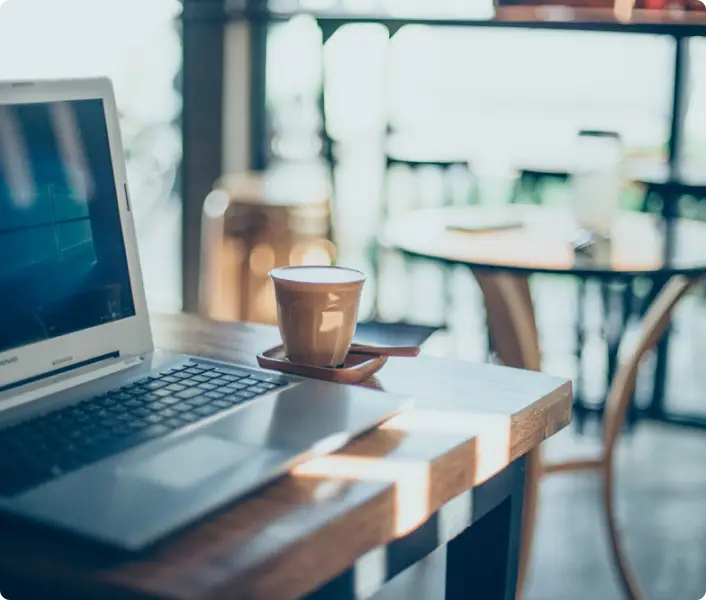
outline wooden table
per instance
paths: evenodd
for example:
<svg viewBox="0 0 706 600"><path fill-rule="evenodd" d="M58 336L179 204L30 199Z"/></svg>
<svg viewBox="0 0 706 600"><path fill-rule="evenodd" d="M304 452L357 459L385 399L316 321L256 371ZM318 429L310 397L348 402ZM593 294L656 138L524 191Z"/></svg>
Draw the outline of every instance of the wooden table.
<svg viewBox="0 0 706 600"><path fill-rule="evenodd" d="M577 228L569 211L544 207L516 205L502 208L468 207L417 211L393 220L384 233L384 245L401 251L408 256L471 268L481 284L489 277L505 277L516 291L534 325L533 311L527 280L528 276L537 273L578 276L582 286L588 277L609 285L601 286L606 306L621 308L609 311L607 328L608 348L608 382L612 381L617 365L618 351L629 313L627 304L632 300L631 283L637 278L649 280L652 286L646 306L671 277L678 274L696 277L706 274L706 223L689 219L673 219L667 227L659 217L633 212L620 213L615 225L611 244L595 256L576 254L572 244ZM676 424L706 428L706 420L697 415L676 415L664 410L664 383L666 379L667 341L666 335L658 346L653 397L647 409L638 412L634 406L629 413L632 421L639 415ZM481 221L497 214L525 223L521 228L483 233L468 233L453 231L446 226L458 222ZM578 421L588 411L602 408L580 401L581 387L578 383L575 397ZM580 362L584 331L577 331L577 345ZM518 367L540 368L522 361L512 360L508 364ZM491 324L499 330L505 329L502 323ZM672 239L671 249L666 248L668 238Z"/></svg>
<svg viewBox="0 0 706 600"><path fill-rule="evenodd" d="M416 396L417 406L331 456L311 461L280 480L143 555L126 558L108 556L18 524L2 522L0 536L0 591L12 600L31 598L289 599L304 596L339 599L404 597L408 599L442 597L445 577L447 599L513 598L516 578L525 454L569 423L571 414L571 384L539 373L421 357L390 360L375 382L386 390ZM255 354L279 342L278 330L267 326L224 324L183 315L154 318L155 342L162 348L253 364Z"/></svg>

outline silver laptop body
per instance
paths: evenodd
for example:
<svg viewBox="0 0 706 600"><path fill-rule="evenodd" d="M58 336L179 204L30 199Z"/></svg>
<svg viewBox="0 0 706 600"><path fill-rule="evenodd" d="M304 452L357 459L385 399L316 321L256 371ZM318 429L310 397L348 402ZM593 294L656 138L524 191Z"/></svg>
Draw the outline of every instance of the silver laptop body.
<svg viewBox="0 0 706 600"><path fill-rule="evenodd" d="M377 391L296 378L238 365L154 350L140 270L115 101L108 79L0 83L0 425L0 512L123 550L140 550L243 496L312 457L336 450L356 435L372 428L409 405L407 400Z"/></svg>

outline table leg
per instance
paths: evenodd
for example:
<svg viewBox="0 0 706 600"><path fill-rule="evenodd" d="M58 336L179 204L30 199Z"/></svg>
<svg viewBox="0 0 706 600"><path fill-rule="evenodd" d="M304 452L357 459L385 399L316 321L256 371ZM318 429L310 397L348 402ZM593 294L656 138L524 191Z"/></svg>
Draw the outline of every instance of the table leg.
<svg viewBox="0 0 706 600"><path fill-rule="evenodd" d="M625 284L622 294L622 321L621 340L625 333L629 321L634 311L634 280L628 280ZM634 425L638 419L638 409L635 401L636 397L633 389L631 404L628 408L627 419L629 425Z"/></svg>
<svg viewBox="0 0 706 600"><path fill-rule="evenodd" d="M601 283L601 288L604 307L604 333L606 338L608 354L606 384L606 395L610 389L619 365L619 351L630 314L631 294L631 282L621 283L620 289L616 289L616 283Z"/></svg>
<svg viewBox="0 0 706 600"><path fill-rule="evenodd" d="M652 418L658 420L664 420L665 414L666 385L668 364L670 332L668 328L656 346L656 355L654 379L653 392L652 398L648 408L648 415Z"/></svg>
<svg viewBox="0 0 706 600"><path fill-rule="evenodd" d="M447 545L446 588L445 600L467 600L474 597L492 600L514 600L516 594L522 525L522 515L525 477L525 463L524 457L509 467L512 471L507 497Z"/></svg>
<svg viewBox="0 0 706 600"><path fill-rule="evenodd" d="M661 420L665 417L665 402L670 330L668 327L656 348L656 359L652 399L648 408L648 413L651 418ZM678 215L678 207L679 193L668 191L663 196L663 212L665 232L665 246L664 250L665 260L669 260L673 255L675 240L674 220ZM651 296L656 297L668 280L655 280L653 285L654 291Z"/></svg>
<svg viewBox="0 0 706 600"><path fill-rule="evenodd" d="M574 386L574 422L579 433L583 432L585 417L584 384L583 369L583 350L586 337L585 324L585 312L586 282L586 278L579 278L577 288L577 304L576 327L575 331L576 337L576 352L577 368Z"/></svg>

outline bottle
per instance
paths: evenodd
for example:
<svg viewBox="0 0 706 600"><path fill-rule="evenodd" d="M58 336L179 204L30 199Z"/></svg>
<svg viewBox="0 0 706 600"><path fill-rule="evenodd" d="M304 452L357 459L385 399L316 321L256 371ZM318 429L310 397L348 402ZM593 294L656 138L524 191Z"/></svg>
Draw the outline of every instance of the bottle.
<svg viewBox="0 0 706 600"><path fill-rule="evenodd" d="M577 159L571 179L573 208L577 226L599 237L610 238L612 227L618 212L621 188L623 183L623 148L619 135L613 132L590 130L579 131L577 143Z"/></svg>

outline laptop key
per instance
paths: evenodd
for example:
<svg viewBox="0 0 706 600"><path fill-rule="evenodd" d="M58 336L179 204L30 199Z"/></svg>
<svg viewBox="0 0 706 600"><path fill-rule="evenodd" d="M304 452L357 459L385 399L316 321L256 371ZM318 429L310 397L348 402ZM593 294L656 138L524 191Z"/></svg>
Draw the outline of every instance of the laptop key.
<svg viewBox="0 0 706 600"><path fill-rule="evenodd" d="M120 422L111 429L111 440L118 440L124 438L131 430L130 426L128 421Z"/></svg>
<svg viewBox="0 0 706 600"><path fill-rule="evenodd" d="M266 383L271 384L277 386L282 386L289 385L292 381L280 375L270 374L258 374L255 378L262 383Z"/></svg>
<svg viewBox="0 0 706 600"><path fill-rule="evenodd" d="M272 377L272 375L267 374L255 373L250 375L250 378L258 381L265 382L269 382Z"/></svg>
<svg viewBox="0 0 706 600"><path fill-rule="evenodd" d="M193 412L199 415L204 416L209 416L219 412L220 409L218 407L211 405L206 405L195 408Z"/></svg>
<svg viewBox="0 0 706 600"><path fill-rule="evenodd" d="M224 398L219 400L215 400L212 404L214 406L222 409L226 409L230 408L235 404L231 402L230 402L224 397Z"/></svg>
<svg viewBox="0 0 706 600"><path fill-rule="evenodd" d="M177 429L183 426L184 422L178 418L174 417L175 418L166 419L168 420L164 421L163 425L171 429Z"/></svg>
<svg viewBox="0 0 706 600"><path fill-rule="evenodd" d="M201 395L193 398L189 399L187 404L193 407L205 405L210 403L213 400L205 395Z"/></svg>
<svg viewBox="0 0 706 600"><path fill-rule="evenodd" d="M151 381L142 386L145 389L152 391L157 390L161 388L166 386L167 384L161 381L157 380L153 381Z"/></svg>
<svg viewBox="0 0 706 600"><path fill-rule="evenodd" d="M163 424L155 424L144 429L131 438L132 445L136 445L153 438L165 435L171 432L171 429L167 426Z"/></svg>
<svg viewBox="0 0 706 600"><path fill-rule="evenodd" d="M116 401L112 397L108 396L102 396L97 402L96 400L96 405L106 409L116 404ZM65 418L59 413L55 413L57 418Z"/></svg>
<svg viewBox="0 0 706 600"><path fill-rule="evenodd" d="M203 394L203 390L196 388L188 388L175 394L179 398L187 400L195 397L199 395Z"/></svg>
<svg viewBox="0 0 706 600"><path fill-rule="evenodd" d="M242 370L236 368L232 368L228 367L227 370L225 368L223 373L229 376L233 376L239 378L244 378L248 377L252 375L250 372Z"/></svg>
<svg viewBox="0 0 706 600"><path fill-rule="evenodd" d="M140 430L144 429L148 427L147 423L143 421L133 421L129 423L129 425L130 429L134 431Z"/></svg>
<svg viewBox="0 0 706 600"><path fill-rule="evenodd" d="M151 402L160 401L162 400L162 397L154 393L150 392L150 393L145 394L139 399L144 403L142 404L147 404Z"/></svg>
<svg viewBox="0 0 706 600"><path fill-rule="evenodd" d="M198 421L203 417L201 417L193 412L184 412L179 415L180 419L186 423L190 423Z"/></svg>

